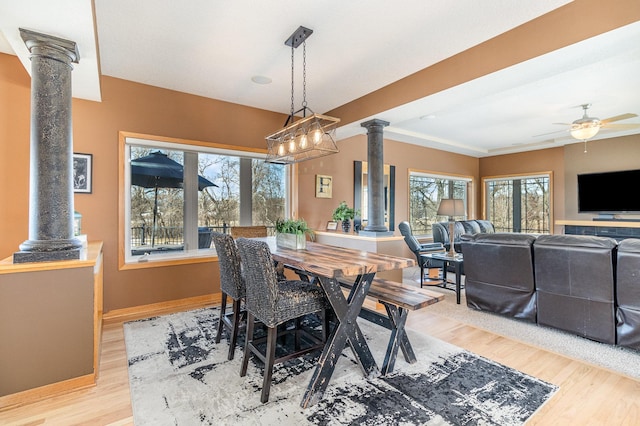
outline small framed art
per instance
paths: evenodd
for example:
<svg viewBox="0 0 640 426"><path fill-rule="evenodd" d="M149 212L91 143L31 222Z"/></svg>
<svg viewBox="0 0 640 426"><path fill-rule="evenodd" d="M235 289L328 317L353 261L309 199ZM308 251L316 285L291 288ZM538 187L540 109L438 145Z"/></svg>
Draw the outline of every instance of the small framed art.
<svg viewBox="0 0 640 426"><path fill-rule="evenodd" d="M316 198L332 198L332 177L325 175L316 175Z"/></svg>
<svg viewBox="0 0 640 426"><path fill-rule="evenodd" d="M73 189L75 193L92 193L92 154L74 153L73 156Z"/></svg>
<svg viewBox="0 0 640 426"><path fill-rule="evenodd" d="M327 224L327 230L337 230L338 222L336 221L328 221Z"/></svg>

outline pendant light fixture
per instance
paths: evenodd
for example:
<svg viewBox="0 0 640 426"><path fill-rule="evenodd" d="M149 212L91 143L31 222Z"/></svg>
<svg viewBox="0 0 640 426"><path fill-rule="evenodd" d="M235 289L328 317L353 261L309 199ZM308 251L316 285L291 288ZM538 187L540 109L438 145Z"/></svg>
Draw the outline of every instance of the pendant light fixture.
<svg viewBox="0 0 640 426"><path fill-rule="evenodd" d="M268 151L266 161L270 162L291 164L339 152L335 140L335 132L340 119L314 113L307 105L306 96L306 39L314 32L310 29L300 26L284 43L291 48L291 103L290 114L285 123L283 128L266 137ZM302 44L303 48L303 96L302 107L294 112L294 50ZM302 112L302 117L295 121L295 115Z"/></svg>

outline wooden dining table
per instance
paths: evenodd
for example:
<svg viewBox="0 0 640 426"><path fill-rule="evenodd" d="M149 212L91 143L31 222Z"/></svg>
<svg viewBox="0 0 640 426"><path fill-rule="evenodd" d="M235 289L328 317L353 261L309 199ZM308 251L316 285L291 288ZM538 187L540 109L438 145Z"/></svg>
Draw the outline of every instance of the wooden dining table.
<svg viewBox="0 0 640 426"><path fill-rule="evenodd" d="M274 238L260 238L268 243L274 260L302 273L317 278L331 305L338 321L336 326L329 336L301 403L303 408L314 404L321 400L343 350L348 343L365 377L377 377L380 372L366 341L356 321L376 273L383 271L406 268L415 265L415 261L412 259L310 242L306 242L306 249L297 250L278 247ZM344 292L339 280L344 277L348 277L354 282L347 297Z"/></svg>

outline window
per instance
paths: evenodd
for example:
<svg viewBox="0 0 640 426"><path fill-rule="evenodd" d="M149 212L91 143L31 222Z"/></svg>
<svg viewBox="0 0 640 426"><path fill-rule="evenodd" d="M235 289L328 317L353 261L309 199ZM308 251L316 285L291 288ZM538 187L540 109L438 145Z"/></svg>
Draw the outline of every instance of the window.
<svg viewBox="0 0 640 426"><path fill-rule="evenodd" d="M492 222L497 232L517 232L543 234L550 233L551 215L551 187L552 175L550 171L538 174L522 176L508 176L487 178L483 179L483 198L485 202L485 217Z"/></svg>
<svg viewBox="0 0 640 426"><path fill-rule="evenodd" d="M181 259L191 257L212 256L210 231L225 232L232 226L264 225L273 227L277 218L286 217L288 193L288 166L264 162L264 154L191 144L180 141L161 141L132 136L121 138L123 173L123 198L122 243L124 255L120 264L137 264L157 260Z"/></svg>
<svg viewBox="0 0 640 426"><path fill-rule="evenodd" d="M468 198L468 194L473 178L467 177L441 175L409 170L409 221L411 225L413 233L419 235L432 234L432 224L441 220L447 220L436 215L441 199L454 198L463 199L465 204L465 211L467 210Z"/></svg>

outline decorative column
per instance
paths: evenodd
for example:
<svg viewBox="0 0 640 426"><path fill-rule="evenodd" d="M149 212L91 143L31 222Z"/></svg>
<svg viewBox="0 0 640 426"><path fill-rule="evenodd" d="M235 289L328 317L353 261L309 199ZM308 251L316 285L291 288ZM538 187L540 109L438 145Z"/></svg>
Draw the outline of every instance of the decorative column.
<svg viewBox="0 0 640 426"><path fill-rule="evenodd" d="M81 242L73 236L73 216L74 210L73 187L73 159L71 99L72 95L71 79L72 63L79 63L79 53L75 42L23 29L20 29L20 34L31 54L31 110L29 216L29 239L20 245L20 251L14 254L14 263L18 263L74 259L79 259Z"/></svg>
<svg viewBox="0 0 640 426"><path fill-rule="evenodd" d="M384 217L385 202L384 199L384 170L383 147L383 128L389 125L389 122L377 119L374 119L360 124L367 129L368 145L368 183L368 221L364 231L379 233L389 233L388 229L385 224Z"/></svg>

